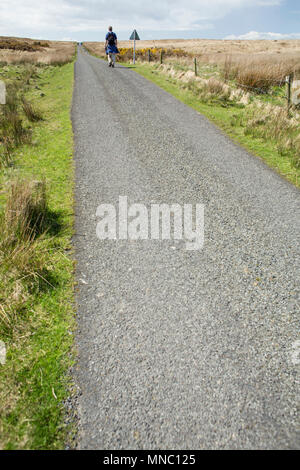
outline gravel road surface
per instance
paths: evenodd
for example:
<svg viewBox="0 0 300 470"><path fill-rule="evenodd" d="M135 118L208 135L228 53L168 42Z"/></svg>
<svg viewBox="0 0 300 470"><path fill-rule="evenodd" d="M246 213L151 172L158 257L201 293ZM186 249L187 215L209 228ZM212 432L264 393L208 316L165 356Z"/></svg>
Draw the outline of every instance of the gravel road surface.
<svg viewBox="0 0 300 470"><path fill-rule="evenodd" d="M254 157L233 143L205 118L130 69L118 66L114 69L79 49L75 72L75 87L72 113L75 137L76 197L75 246L76 250L78 290L78 321L77 344L79 355L75 378L81 391L78 401L79 425L78 448L83 449L292 449L300 447L296 408L300 362L298 285L299 265L300 192ZM128 197L128 205L135 203L205 204L205 242L202 250L187 251L185 241L163 240L99 240L96 235L97 207L104 203L118 206L119 195Z"/></svg>

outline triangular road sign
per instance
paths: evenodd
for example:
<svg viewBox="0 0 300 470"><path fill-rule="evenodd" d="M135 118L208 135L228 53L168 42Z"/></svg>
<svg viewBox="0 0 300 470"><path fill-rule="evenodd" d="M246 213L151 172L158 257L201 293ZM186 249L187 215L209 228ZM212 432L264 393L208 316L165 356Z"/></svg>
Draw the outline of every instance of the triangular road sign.
<svg viewBox="0 0 300 470"><path fill-rule="evenodd" d="M134 30L131 35L129 39L132 40L140 40L139 36L136 30L134 28Z"/></svg>

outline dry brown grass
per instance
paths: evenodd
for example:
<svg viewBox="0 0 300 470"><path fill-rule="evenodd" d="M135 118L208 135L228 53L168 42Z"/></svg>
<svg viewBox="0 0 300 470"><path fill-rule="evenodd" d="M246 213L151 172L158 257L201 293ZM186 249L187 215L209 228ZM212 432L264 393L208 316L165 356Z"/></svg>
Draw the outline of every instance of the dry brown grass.
<svg viewBox="0 0 300 470"><path fill-rule="evenodd" d="M276 141L278 153L284 157L289 152L293 152L293 163L296 168L300 168L300 147L299 124L299 115L296 114L295 116L291 118L287 115L286 110L277 106L272 106L271 104L253 103L248 109L248 113L244 123L244 131L246 135L249 135L263 139L267 141Z"/></svg>
<svg viewBox="0 0 300 470"><path fill-rule="evenodd" d="M199 63L219 66L223 70L224 80L235 79L242 85L256 88L265 91L271 86L282 82L285 76L292 72L300 69L300 40L247 40L206 40L202 39L188 40L179 40L137 41L137 60L147 60L147 52L149 48L156 52L151 55L154 60L158 60L159 56L158 51L164 49L165 60L191 66L193 57L197 57ZM132 56L132 41L118 41L121 54L120 59L129 60ZM104 42L88 42L84 44L87 49L98 55L103 55L104 47ZM122 53L127 48L128 53Z"/></svg>
<svg viewBox="0 0 300 470"><path fill-rule="evenodd" d="M33 240L38 234L42 233L45 227L45 219L47 211L47 207L46 186L44 181L35 181L17 180L11 183L8 197L4 214L4 224L6 233L6 237L1 241L8 246L12 246L21 241Z"/></svg>
<svg viewBox="0 0 300 470"><path fill-rule="evenodd" d="M284 63L280 62L276 63L265 63L265 61L261 60L254 62L249 61L242 62L239 66L235 66L235 70L230 75L235 78L238 84L247 88L256 90L256 91L264 93L268 91L272 86L280 86L285 82L285 77L295 69L294 64L288 62Z"/></svg>
<svg viewBox="0 0 300 470"><path fill-rule="evenodd" d="M21 98L22 103L22 107L23 111L27 118L30 122L34 122L42 120L42 116L40 112L27 100L23 97Z"/></svg>
<svg viewBox="0 0 300 470"><path fill-rule="evenodd" d="M0 63L9 64L18 64L22 63L37 64L60 65L68 62L73 59L75 52L75 43L66 41L40 41L31 39L11 38L0 37Z"/></svg>
<svg viewBox="0 0 300 470"><path fill-rule="evenodd" d="M29 143L31 139L31 132L29 128L24 125L23 117L20 113L19 93L18 92L31 75L32 71L25 70L23 78L20 81L9 84L7 88L6 105L0 107L0 167L11 162L12 153L15 148L24 143ZM33 122L41 119L41 115L24 97L22 102L22 108L25 115L30 122Z"/></svg>
<svg viewBox="0 0 300 470"><path fill-rule="evenodd" d="M9 38L1 38L0 41L0 49L16 50L33 52L42 50L46 47L50 47L48 42L44 41L34 41L29 39Z"/></svg>
<svg viewBox="0 0 300 470"><path fill-rule="evenodd" d="M189 39L185 40L181 39L167 39L165 40L158 40L136 41L137 49L158 48L171 48L182 49L187 52L198 55L205 55L224 54L224 56L249 53L263 54L267 53L282 53L299 52L300 48L300 40L286 40L282 41L272 40L222 40L200 39ZM132 41L118 41L119 47L132 47ZM104 47L104 43L101 43Z"/></svg>
<svg viewBox="0 0 300 470"><path fill-rule="evenodd" d="M10 184L5 209L0 218L0 257L1 265L5 268L1 273L5 278L0 277L0 282L3 292L0 296L0 326L7 332L17 328L25 309L25 303L36 282L36 277L41 276L44 268L44 259L40 251L37 251L37 237L43 234L46 228L47 204L45 181L36 181L16 180ZM27 283L22 282L24 277L29 279Z"/></svg>
<svg viewBox="0 0 300 470"><path fill-rule="evenodd" d="M253 61L257 61L263 58L267 63L282 62L299 62L300 44L300 40L239 40L223 40L195 39L191 40L174 39L170 40L158 40L136 41L137 50L144 49L179 49L200 59L204 62L219 65L224 64L229 55L233 64L240 63L242 59L244 60L249 58ZM96 53L103 53L104 47L104 42L87 42L83 44L89 49ZM119 48L132 48L132 41L118 41Z"/></svg>

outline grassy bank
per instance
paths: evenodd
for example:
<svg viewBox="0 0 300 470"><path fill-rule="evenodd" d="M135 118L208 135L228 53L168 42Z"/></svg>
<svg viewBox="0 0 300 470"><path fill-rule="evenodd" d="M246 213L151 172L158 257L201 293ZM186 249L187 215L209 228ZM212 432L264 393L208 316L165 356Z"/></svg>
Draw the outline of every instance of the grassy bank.
<svg viewBox="0 0 300 470"><path fill-rule="evenodd" d="M73 298L73 262L71 258L71 239L73 227L73 195L72 130L70 116L73 82L73 62L62 66L0 66L0 79L5 81L10 87L11 104L2 107L1 123L5 128L0 138L2 157L0 172L1 193L0 276L0 339L4 342L7 352L6 363L0 366L0 449L63 449L67 430L64 421L63 401L69 394L70 380L67 373L72 362Z"/></svg>
<svg viewBox="0 0 300 470"><path fill-rule="evenodd" d="M263 159L268 165L295 185L300 187L300 145L299 128L300 122L297 110L291 117L287 117L286 108L277 105L284 102L284 89L273 87L271 95L253 95L246 93L242 96L241 91L237 90L233 83L226 84L215 78L214 67L205 66L199 73L199 80L195 80L193 73L181 66L137 63L134 70L163 89L170 93L178 99L203 114L220 128L236 142L255 155ZM235 92L237 97L231 97ZM242 98L246 98L244 104Z"/></svg>

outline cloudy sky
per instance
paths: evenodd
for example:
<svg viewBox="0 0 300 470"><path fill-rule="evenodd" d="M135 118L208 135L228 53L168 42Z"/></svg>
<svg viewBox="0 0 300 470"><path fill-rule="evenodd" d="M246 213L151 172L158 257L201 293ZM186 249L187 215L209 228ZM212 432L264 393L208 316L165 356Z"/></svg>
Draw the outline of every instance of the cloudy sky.
<svg viewBox="0 0 300 470"><path fill-rule="evenodd" d="M132 30L136 28L142 39L177 38L231 38L260 39L300 38L300 0L150 0L15 0L0 0L0 35L5 35L51 39L94 40L102 40L108 25L112 24L120 39L128 39Z"/></svg>

